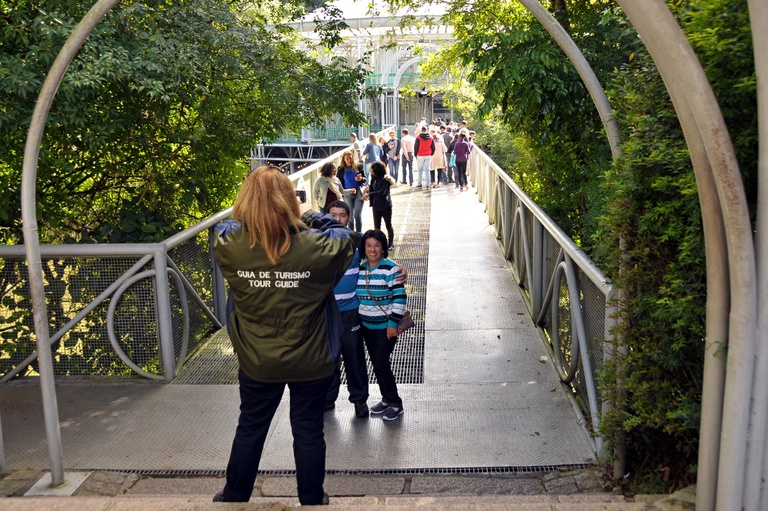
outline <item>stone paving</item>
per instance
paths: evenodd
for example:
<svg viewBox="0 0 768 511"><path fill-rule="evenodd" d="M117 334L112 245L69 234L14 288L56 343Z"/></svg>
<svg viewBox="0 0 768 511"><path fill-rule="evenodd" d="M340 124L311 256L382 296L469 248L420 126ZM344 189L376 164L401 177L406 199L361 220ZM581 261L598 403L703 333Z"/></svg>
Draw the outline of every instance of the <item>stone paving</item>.
<svg viewBox="0 0 768 511"><path fill-rule="evenodd" d="M384 507L393 510L401 506L429 509L432 505L445 509L505 509L539 509L610 510L617 509L678 510L693 509L694 489L689 488L671 496L639 495L628 497L604 491L600 476L596 470L582 469L535 473L367 475L328 475L325 486L335 507L364 510ZM186 508L181 502L195 503L190 509L218 509L208 499L223 487L223 477L153 477L121 472L92 472L67 500L54 497L43 497L58 509L82 509L83 503L116 502L126 499L142 499L145 510ZM292 475L280 476L259 476L250 505L241 509L270 509L275 511L297 507L295 479ZM40 497L24 495L46 472L37 470L17 470L0 477L0 497L12 498L1 505L4 509L22 510L39 503Z"/></svg>

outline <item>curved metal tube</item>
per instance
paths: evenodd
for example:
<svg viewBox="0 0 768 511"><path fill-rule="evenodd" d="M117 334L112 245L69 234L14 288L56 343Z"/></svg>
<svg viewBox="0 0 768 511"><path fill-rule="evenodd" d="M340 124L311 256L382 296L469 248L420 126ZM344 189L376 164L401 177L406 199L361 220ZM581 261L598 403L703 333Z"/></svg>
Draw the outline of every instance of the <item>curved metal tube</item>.
<svg viewBox="0 0 768 511"><path fill-rule="evenodd" d="M551 337L556 369L561 380L567 384L571 383L577 371L581 344L579 341L578 331L573 328L573 320L571 323L571 360L567 371L563 372L564 366L562 358L562 349L560 344L559 325L559 316L560 284L564 272L567 272L567 264L562 260L556 267L551 281L552 285L552 290L550 304L550 312L552 319L552 330ZM570 277L566 277L569 287L569 292L570 312L572 320L574 315L573 310L573 297L570 288Z"/></svg>
<svg viewBox="0 0 768 511"><path fill-rule="evenodd" d="M41 389L49 455L51 459L51 484L58 487L64 483L63 459L57 402L55 392L52 362L49 341L49 330L38 235L35 192L39 151L49 110L59 85L69 65L79 50L86 38L103 17L120 0L99 0L79 23L62 48L52 66L45 80L34 109L26 142L22 170L21 199L21 212L27 259L36 338L39 356Z"/></svg>
<svg viewBox="0 0 768 511"><path fill-rule="evenodd" d="M768 61L765 57L768 53L768 3L763 0L748 0L755 67L757 80L758 126L759 155L758 160L758 195L756 239L758 324L758 332L768 332ZM752 446L748 451L745 487L745 509L768 509L768 489L765 484L768 479L768 385L765 384L764 375L768 373L768 342L762 340L758 347L758 360L753 383L753 393L752 428L750 435Z"/></svg>
<svg viewBox="0 0 768 511"><path fill-rule="evenodd" d="M49 340L50 345L56 342L75 326L81 320L105 300L113 294L120 284L133 275L149 261L153 257L151 254L145 256L137 262L120 277L109 286L71 320L52 336ZM37 356L37 350L35 350L25 359L1 378L0 383L8 381L17 375L22 370L26 368Z"/></svg>
<svg viewBox="0 0 768 511"><path fill-rule="evenodd" d="M692 153L697 181L701 199L716 199L716 204L722 211L722 224L725 230L725 241L716 222L705 224L705 239L708 257L710 243L721 244L727 248L727 261L724 266L728 270L731 305L728 320L728 358L723 405L720 453L718 464L718 482L702 481L703 488L717 488L716 507L723 510L741 509L744 495L745 463L756 337L756 289L754 251L751 226L741 177L727 130L712 90L697 58L681 29L664 2L660 0L649 0L640 5L634 1L617 0L642 37L670 93L687 140L700 140L705 153ZM703 495L697 498L698 508L712 510L713 504ZM724 320L728 311L720 311L715 318L708 317L708 334L711 320L716 322ZM708 280L722 285L724 276L708 273ZM717 187L716 195L712 190L700 190L714 182ZM704 213L713 204L701 202L701 208ZM709 171L712 177L699 180L700 174ZM719 333L720 327L714 324L712 329ZM722 269L718 260L714 271ZM708 339L717 343L722 339ZM711 399L708 393L703 400Z"/></svg>
<svg viewBox="0 0 768 511"><path fill-rule="evenodd" d="M519 0L536 18L542 26L547 30L569 59L585 85L597 110L605 130L613 157L617 158L620 154L619 146L621 142L621 138L618 123L615 118L609 101L600 83L588 62L570 36L552 14L536 0Z"/></svg>
<svg viewBox="0 0 768 511"><path fill-rule="evenodd" d="M132 285L136 282L145 278L156 276L158 270L150 269L139 273L126 280L115 292L108 309L107 318L107 331L110 342L114 350L120 359L130 368L138 374L147 378L157 380L163 380L164 376L148 372L142 369L131 360L125 353L120 346L114 331L114 316L117 305L124 292ZM182 344L176 367L177 371L182 366L187 351L189 336L188 302L187 301L183 283L178 273L174 270L169 268L167 272L172 275L179 291L182 307L183 326L182 337Z"/></svg>

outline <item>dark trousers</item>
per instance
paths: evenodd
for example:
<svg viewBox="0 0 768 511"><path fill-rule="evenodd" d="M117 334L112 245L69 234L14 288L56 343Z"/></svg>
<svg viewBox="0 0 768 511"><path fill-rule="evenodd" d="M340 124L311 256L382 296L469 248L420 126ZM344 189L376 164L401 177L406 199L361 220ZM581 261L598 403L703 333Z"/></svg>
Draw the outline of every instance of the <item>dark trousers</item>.
<svg viewBox="0 0 768 511"><path fill-rule="evenodd" d="M404 154L401 160L402 174L402 184L407 182L412 185L413 183L413 162L414 158L413 153L407 153L409 159L407 160ZM409 171L406 175L406 168ZM405 180L407 176L408 180Z"/></svg>
<svg viewBox="0 0 768 511"><path fill-rule="evenodd" d="M381 224L383 218L387 229L388 237L388 245L392 246L394 242L394 233L391 220L392 215L392 211L391 207L390 207L382 211L373 210L374 226L375 229L380 230Z"/></svg>
<svg viewBox="0 0 768 511"><path fill-rule="evenodd" d="M383 400L390 405L402 406L402 400L399 396L395 379L391 367L390 357L395 347L397 338L388 339L386 335L386 329L370 329L362 326L363 336Z"/></svg>
<svg viewBox="0 0 768 511"><path fill-rule="evenodd" d="M459 186L467 186L467 177L466 173L467 167L467 161L462 162L456 161L456 165L458 173L458 178L457 183L458 181Z"/></svg>
<svg viewBox="0 0 768 511"><path fill-rule="evenodd" d="M239 373L240 415L227 469L223 500L227 502L246 502L250 499L258 472L261 455L270 424L278 407L286 384L256 382L241 371ZM299 502L303 505L320 505L324 495L323 485L325 473L326 444L324 439L323 422L326 395L331 380L331 376L316 381L287 384L290 392L290 415Z"/></svg>
<svg viewBox="0 0 768 511"><path fill-rule="evenodd" d="M350 402L355 403L361 403L366 402L369 396L368 377L365 356L365 346L363 341L358 309L341 312L344 331L341 344L341 356L344 363ZM332 383L327 395L326 404L334 403L339 395L341 376L341 369L339 365L334 372Z"/></svg>

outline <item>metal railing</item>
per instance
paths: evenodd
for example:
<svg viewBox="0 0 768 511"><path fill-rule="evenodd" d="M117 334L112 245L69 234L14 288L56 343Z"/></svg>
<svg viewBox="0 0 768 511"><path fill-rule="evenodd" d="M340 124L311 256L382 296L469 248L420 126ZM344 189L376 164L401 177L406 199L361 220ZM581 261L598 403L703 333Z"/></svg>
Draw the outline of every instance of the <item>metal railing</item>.
<svg viewBox="0 0 768 511"><path fill-rule="evenodd" d="M580 408L584 412L593 436L593 446L598 453L605 447L598 432L599 416L608 406L601 398L595 376L610 355L611 331L615 324L614 290L609 280L586 255L519 187L507 174L480 149L476 147L470 154L467 170L495 230L505 256L511 263L515 278L522 291L530 313L552 357L553 362L562 382L570 387Z"/></svg>
<svg viewBox="0 0 768 511"><path fill-rule="evenodd" d="M70 376L125 376L134 373L147 378L171 380L194 350L225 322L226 284L213 259L210 240L213 226L231 215L229 208L159 243L125 244L42 245L41 250L55 374ZM0 382L8 381L18 375L35 374L37 357L24 245L0 246ZM317 170L328 161L340 162L342 150L289 176L298 189L306 190L309 197L319 174Z"/></svg>
<svg viewBox="0 0 768 511"><path fill-rule="evenodd" d="M135 373L148 378L172 380L188 356L215 330L225 322L226 284L213 259L210 242L212 226L231 215L231 207L158 244L49 245L41 247L48 303L55 372L60 375L128 375ZM511 261L513 272L563 383L570 386L591 427L597 452L603 447L596 428L603 405L595 378L609 352L606 341L611 338L613 288L606 277L556 224L480 149L472 151L468 168L473 183L495 229L506 258ZM4 320L0 337L0 381L6 381L19 374L34 374L36 355L23 246L0 247L0 313ZM306 190L309 196L318 177L318 168L328 161L339 162L342 150L289 176L298 189Z"/></svg>

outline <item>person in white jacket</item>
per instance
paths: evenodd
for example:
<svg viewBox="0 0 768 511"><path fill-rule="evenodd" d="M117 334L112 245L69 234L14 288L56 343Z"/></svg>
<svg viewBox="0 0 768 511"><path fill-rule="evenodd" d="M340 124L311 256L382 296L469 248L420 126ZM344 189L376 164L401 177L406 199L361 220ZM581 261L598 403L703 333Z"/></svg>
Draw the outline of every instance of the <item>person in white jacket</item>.
<svg viewBox="0 0 768 511"><path fill-rule="evenodd" d="M435 148L430 161L430 176L433 188L439 186L445 167L445 157L447 149L441 136L434 132L432 136Z"/></svg>

